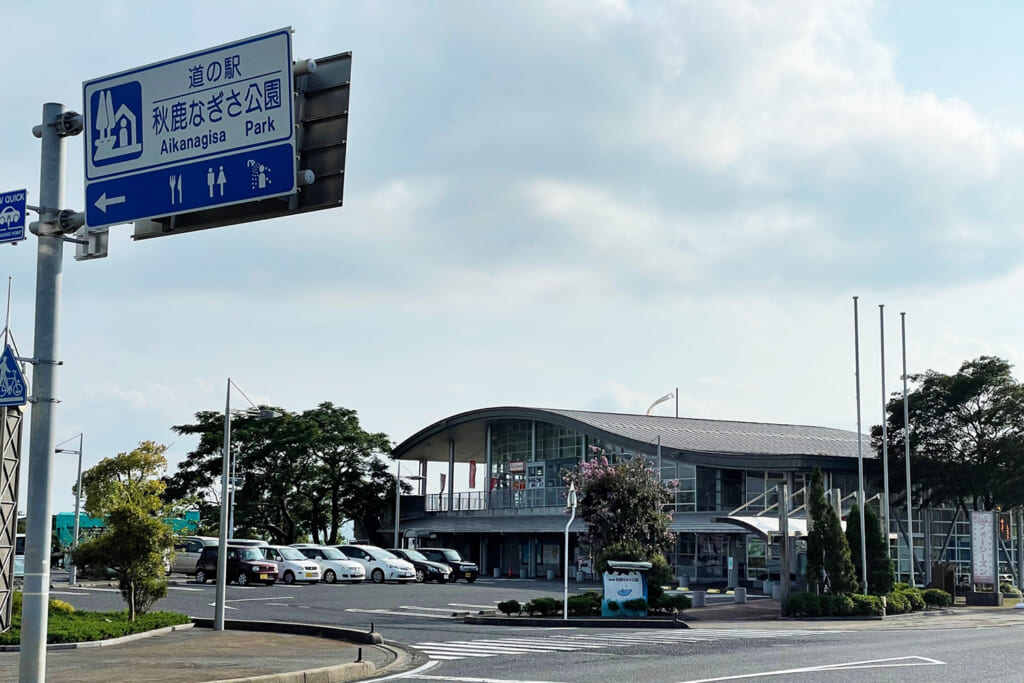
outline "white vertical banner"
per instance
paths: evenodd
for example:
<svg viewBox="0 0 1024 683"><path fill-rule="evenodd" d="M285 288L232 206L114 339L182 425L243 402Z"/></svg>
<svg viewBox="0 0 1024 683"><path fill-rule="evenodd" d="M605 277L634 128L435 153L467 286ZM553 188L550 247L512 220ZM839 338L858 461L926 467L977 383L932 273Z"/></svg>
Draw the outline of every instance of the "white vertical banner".
<svg viewBox="0 0 1024 683"><path fill-rule="evenodd" d="M997 581L997 575L995 557L995 534L994 513L973 511L970 516L971 524L972 584L990 584L995 585Z"/></svg>

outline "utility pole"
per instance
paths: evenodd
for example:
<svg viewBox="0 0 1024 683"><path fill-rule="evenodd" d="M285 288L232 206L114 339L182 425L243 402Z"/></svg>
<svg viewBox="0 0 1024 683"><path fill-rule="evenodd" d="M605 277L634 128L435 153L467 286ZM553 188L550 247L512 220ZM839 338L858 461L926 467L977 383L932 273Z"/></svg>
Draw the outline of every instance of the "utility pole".
<svg viewBox="0 0 1024 683"><path fill-rule="evenodd" d="M21 683L43 683L46 677L46 642L48 622L52 505L50 491L50 472L54 456L53 428L55 424L57 351L59 323L64 232L73 232L85 218L62 209L65 151L64 138L82 132L82 117L56 102L43 105L42 124L33 127L33 134L41 140L40 191L39 221L29 227L38 237L35 324L31 410L25 565L21 643L19 658L19 679Z"/></svg>

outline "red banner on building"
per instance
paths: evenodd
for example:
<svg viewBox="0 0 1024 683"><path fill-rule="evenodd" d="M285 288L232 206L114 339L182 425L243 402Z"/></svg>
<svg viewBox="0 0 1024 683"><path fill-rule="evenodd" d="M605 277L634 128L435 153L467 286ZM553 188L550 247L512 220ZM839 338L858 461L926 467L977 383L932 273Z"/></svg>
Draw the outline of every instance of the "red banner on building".
<svg viewBox="0 0 1024 683"><path fill-rule="evenodd" d="M474 490L475 486L477 466L475 460L469 460L469 488Z"/></svg>

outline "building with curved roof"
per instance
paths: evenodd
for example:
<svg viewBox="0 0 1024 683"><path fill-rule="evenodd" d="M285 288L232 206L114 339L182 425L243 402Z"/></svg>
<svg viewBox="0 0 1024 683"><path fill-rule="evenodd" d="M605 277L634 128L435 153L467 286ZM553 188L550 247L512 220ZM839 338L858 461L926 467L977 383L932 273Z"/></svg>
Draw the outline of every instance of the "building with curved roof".
<svg viewBox="0 0 1024 683"><path fill-rule="evenodd" d="M644 457L662 480L678 482L670 508L677 544L668 558L679 578L697 584L738 586L778 572L778 492L784 483L789 496L792 572L801 574L800 537L807 531L802 510L805 487L815 466L824 472L826 489L838 489L840 497L848 498L858 490L858 436L856 432L822 427L508 406L479 409L453 415L421 429L393 448L394 459L418 462L418 471L409 463L403 472L420 472L418 495L402 496L399 529L402 542L454 547L481 564L481 572L530 577L562 574L567 491L563 475L587 459L604 456L613 461ZM448 467L441 493L428 494L425 482L429 462ZM456 467L470 470L470 491L454 491ZM861 437L864 462L877 460L867 437ZM573 539L569 550L571 562L585 561ZM584 531L584 523L578 517L569 531Z"/></svg>

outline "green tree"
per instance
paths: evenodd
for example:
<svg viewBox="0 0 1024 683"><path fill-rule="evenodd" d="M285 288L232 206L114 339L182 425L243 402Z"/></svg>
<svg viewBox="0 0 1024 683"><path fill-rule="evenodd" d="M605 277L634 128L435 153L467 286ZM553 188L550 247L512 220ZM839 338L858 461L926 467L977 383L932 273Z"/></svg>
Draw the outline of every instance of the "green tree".
<svg viewBox="0 0 1024 683"><path fill-rule="evenodd" d="M851 560L851 549L843 533L840 520L834 509L826 502L821 469L816 467L812 475L808 504L811 526L807 539L807 560L806 575L809 581L816 584L824 593L839 594L851 594L857 585L854 566Z"/></svg>
<svg viewBox="0 0 1024 683"><path fill-rule="evenodd" d="M671 548L675 538L668 528L670 517L664 508L672 499L672 487L660 483L642 457L614 465L603 455L580 465L576 471L567 475L568 480L575 483L581 493L579 501L579 514L587 524L588 531L581 535L581 544L590 549L598 560L597 571L602 571L602 562L611 559L637 559L638 554L647 559L662 555ZM609 554L605 549L623 552Z"/></svg>
<svg viewBox="0 0 1024 683"><path fill-rule="evenodd" d="M912 479L918 503L922 505L954 505L964 509L1008 509L1024 503L1024 387L1012 377L1012 364L1000 358L984 356L962 364L956 373L949 375L931 370L908 378L917 386L908 395ZM907 434L903 417L903 399L900 393L887 404L888 448L890 456L890 484L896 500L905 490L905 441ZM872 428L872 445L882 454L881 429L880 425Z"/></svg>
<svg viewBox="0 0 1024 683"><path fill-rule="evenodd" d="M171 551L173 540L170 528L161 521L163 506L161 498L165 485L158 478L166 468L165 446L146 440L132 451L107 458L82 474L82 488L86 499L85 510L90 516L105 518L104 530L99 536L81 544L74 556L75 565L85 568L109 568L115 572L121 594L128 605L129 619L134 621L137 614L146 613L156 600L166 596L165 561Z"/></svg>
<svg viewBox="0 0 1024 683"><path fill-rule="evenodd" d="M236 535L255 534L288 544L310 535L315 542L337 542L343 523L353 519L368 535L378 530L394 496L393 480L384 457L390 452L391 444L386 434L367 432L360 427L356 411L325 403L297 415L275 408L283 417L265 421L243 416L232 420L232 454L243 483L235 495ZM218 511L223 442L223 413L207 411L196 413L196 423L172 428L179 434L199 436L199 443L167 481L166 498L170 500L198 494L212 500L211 512Z"/></svg>
<svg viewBox="0 0 1024 683"><path fill-rule="evenodd" d="M892 591L895 584L895 570L888 553L888 544L880 522L879 516L871 506L867 506L865 513L866 546L868 563L868 578L870 593L877 595L886 595Z"/></svg>

